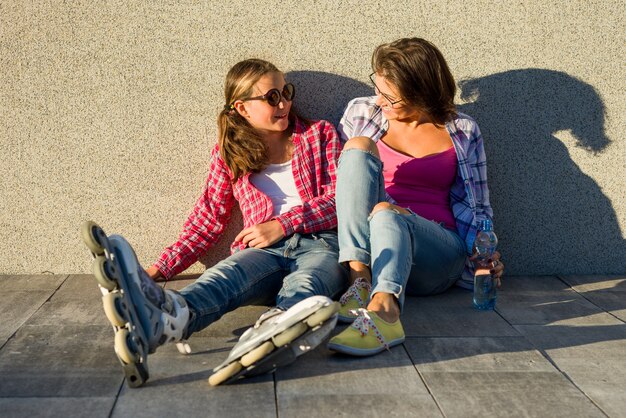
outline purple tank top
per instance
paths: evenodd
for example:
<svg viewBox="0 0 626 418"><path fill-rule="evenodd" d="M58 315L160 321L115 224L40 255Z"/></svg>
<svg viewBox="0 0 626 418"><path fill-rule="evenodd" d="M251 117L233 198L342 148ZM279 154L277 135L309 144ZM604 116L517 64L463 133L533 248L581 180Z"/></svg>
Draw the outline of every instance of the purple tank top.
<svg viewBox="0 0 626 418"><path fill-rule="evenodd" d="M454 147L440 153L420 158L414 158L401 153L391 148L380 139L377 144L383 165L383 173L386 191L400 206L409 208L414 212L424 218L439 223L443 222L446 228L456 231L456 223L450 207L450 189L456 177L457 164L458 164Z"/></svg>

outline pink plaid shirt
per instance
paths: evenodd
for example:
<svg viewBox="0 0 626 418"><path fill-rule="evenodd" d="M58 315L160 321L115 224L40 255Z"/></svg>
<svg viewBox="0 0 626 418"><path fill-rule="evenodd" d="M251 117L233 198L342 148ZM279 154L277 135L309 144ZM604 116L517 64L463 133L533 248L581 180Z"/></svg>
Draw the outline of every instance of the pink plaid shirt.
<svg viewBox="0 0 626 418"><path fill-rule="evenodd" d="M303 204L292 208L288 212L272 218L273 206L270 198L254 187L250 181L248 173L241 177L233 184L231 180L232 174L221 157L217 144L212 151L209 174L202 194L196 203L176 243L166 248L154 265L167 280L183 271L203 256L222 234L229 220L233 204L237 199L243 216L244 228L275 219L280 222L286 237L296 233L312 233L336 228L335 191L337 159L341 150L341 144L334 128L329 122L321 120L313 123L308 127L296 118L292 137L293 143L292 169L295 183ZM231 251L245 248L242 242L232 242Z"/></svg>

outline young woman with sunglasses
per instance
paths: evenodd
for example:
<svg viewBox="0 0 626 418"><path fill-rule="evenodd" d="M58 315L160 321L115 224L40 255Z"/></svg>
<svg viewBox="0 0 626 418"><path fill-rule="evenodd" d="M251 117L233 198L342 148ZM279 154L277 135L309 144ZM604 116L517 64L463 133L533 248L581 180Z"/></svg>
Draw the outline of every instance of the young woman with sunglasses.
<svg viewBox="0 0 626 418"><path fill-rule="evenodd" d="M245 334L247 343L259 333L267 331L271 324L286 326L280 316L287 310L293 323L292 309L298 307L300 316L315 313L319 323L335 318L339 305L328 298L337 297L347 288L347 270L338 263L335 199L336 163L341 145L334 127L326 121L311 122L299 117L291 105L296 90L273 64L259 59L248 59L233 66L226 76L225 105L218 117L219 141L212 151L208 176L204 188L177 241L165 249L155 264L135 280L141 291L131 295L134 300L123 300L132 312L119 312L122 317L152 316L158 318L149 328L161 330L173 322L175 330L151 337L149 353L165 341L182 341L240 306L254 304L276 305L255 324L254 332ZM227 225L235 201L239 204L243 217L243 228L231 245L232 255L208 269L193 283L178 292L163 290L151 280L168 280L197 261L217 242ZM279 341L273 336L254 351L244 360L234 359L217 373L211 384L219 384L250 364L308 330L299 328ZM148 377L137 376L142 371L132 370L126 376L142 383ZM129 351L116 337L116 352ZM150 306L149 312L141 314L140 305ZM127 363L126 356L121 355L122 364Z"/></svg>
<svg viewBox="0 0 626 418"><path fill-rule="evenodd" d="M350 102L339 125L339 133L346 142L340 158L337 186L337 202L340 261L350 267L350 287L341 299L340 319L353 324L329 342L329 349L354 355L373 355L402 342L405 336L400 320L405 295L431 295L443 292L455 284L471 288L473 279L472 248L479 221L492 218L486 174L486 163L482 137L476 122L468 116L457 112L453 102L456 87L446 62L438 49L423 39L411 38L380 45L373 54L371 79L377 96L354 99ZM498 252L491 261L491 271L499 286L504 269Z"/></svg>

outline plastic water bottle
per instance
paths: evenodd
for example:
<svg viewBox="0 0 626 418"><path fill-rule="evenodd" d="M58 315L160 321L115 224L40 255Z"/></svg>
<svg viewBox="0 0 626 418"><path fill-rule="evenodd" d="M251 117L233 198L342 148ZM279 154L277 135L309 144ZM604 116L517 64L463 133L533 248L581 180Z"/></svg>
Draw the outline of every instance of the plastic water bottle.
<svg viewBox="0 0 626 418"><path fill-rule="evenodd" d="M473 303L475 308L481 310L494 310L496 301L496 282L490 272L489 260L495 252L497 245L497 237L494 232L491 220L487 219L480 222L478 232L474 244L474 249L477 255L475 267Z"/></svg>

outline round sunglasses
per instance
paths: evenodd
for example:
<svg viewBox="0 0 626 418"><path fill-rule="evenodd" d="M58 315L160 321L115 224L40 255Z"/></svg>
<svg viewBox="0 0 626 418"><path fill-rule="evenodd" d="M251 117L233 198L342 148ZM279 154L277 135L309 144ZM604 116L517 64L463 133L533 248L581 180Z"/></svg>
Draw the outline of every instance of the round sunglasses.
<svg viewBox="0 0 626 418"><path fill-rule="evenodd" d="M276 88L270 90L262 96L251 97L243 100L245 101L250 100L265 100L269 105L274 106L278 106L282 98L288 101L292 101L295 95L295 87L292 83L288 83L283 87L282 92Z"/></svg>

